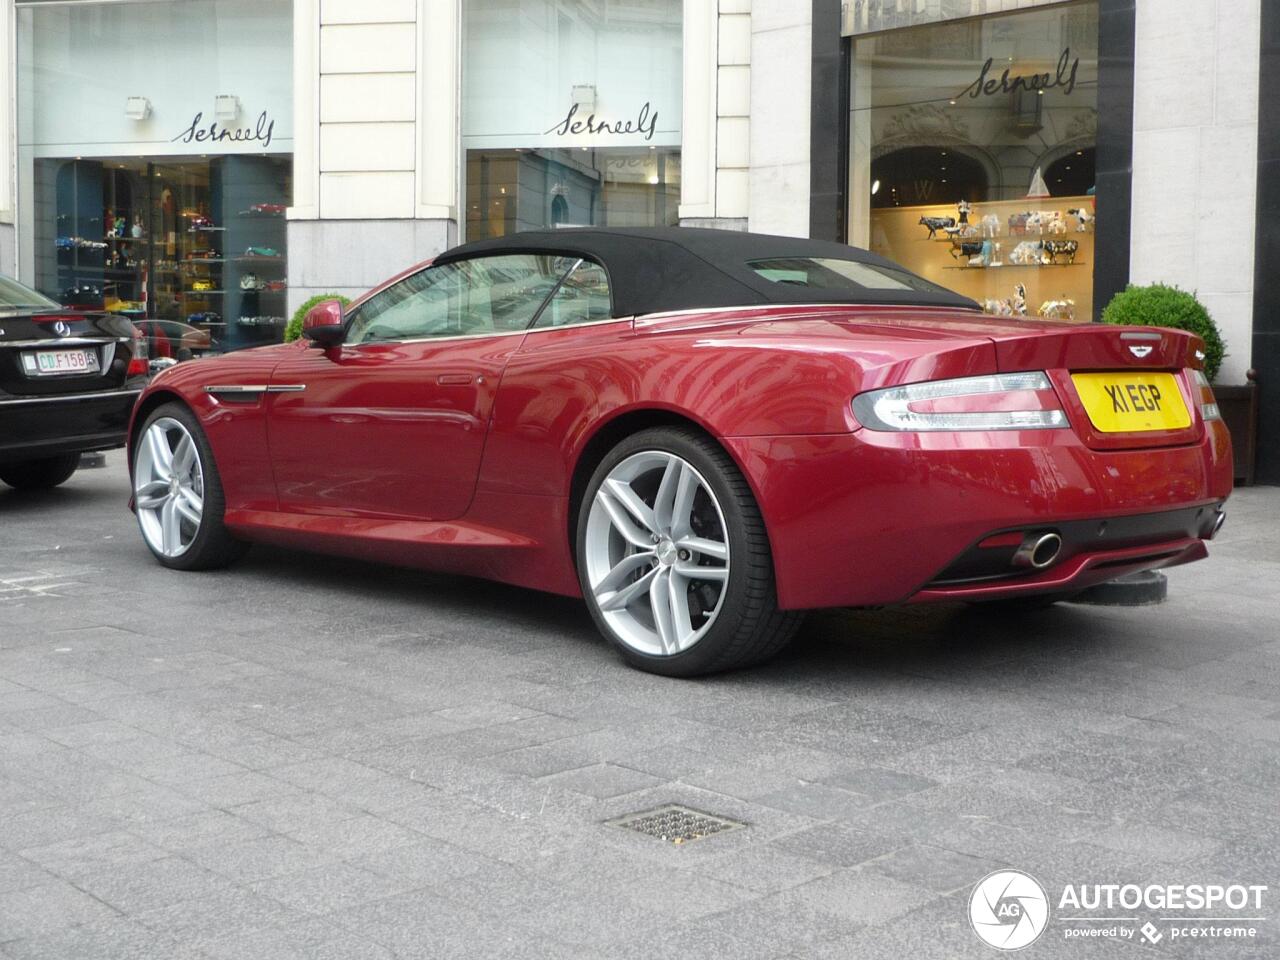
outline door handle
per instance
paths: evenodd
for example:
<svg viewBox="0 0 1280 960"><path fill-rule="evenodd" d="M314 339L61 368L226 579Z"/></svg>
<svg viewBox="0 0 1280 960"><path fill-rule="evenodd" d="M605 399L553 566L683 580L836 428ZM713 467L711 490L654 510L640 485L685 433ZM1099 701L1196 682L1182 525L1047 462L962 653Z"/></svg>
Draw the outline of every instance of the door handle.
<svg viewBox="0 0 1280 960"><path fill-rule="evenodd" d="M469 374L442 374L437 377L437 383L441 385L470 385L473 381L473 376Z"/></svg>

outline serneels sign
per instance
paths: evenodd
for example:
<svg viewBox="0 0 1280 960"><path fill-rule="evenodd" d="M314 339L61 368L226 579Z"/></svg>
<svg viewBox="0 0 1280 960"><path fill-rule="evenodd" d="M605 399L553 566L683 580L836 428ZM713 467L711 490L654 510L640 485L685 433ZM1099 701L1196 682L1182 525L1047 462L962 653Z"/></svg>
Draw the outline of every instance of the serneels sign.
<svg viewBox="0 0 1280 960"><path fill-rule="evenodd" d="M623 135L637 133L643 134L646 141L651 140L655 134L658 115L657 111L652 109L650 102L646 101L641 107L635 119L619 120L597 120L594 113L590 114L584 119L576 119L580 105L573 104L563 119L545 131L544 135L554 134L558 136L589 134L606 134Z"/></svg>
<svg viewBox="0 0 1280 960"><path fill-rule="evenodd" d="M189 126L176 136L169 142L216 144L226 142L246 143L251 142L260 142L263 149L269 148L273 134L275 121L270 118L265 110L257 117L254 127L220 127L216 120L202 126L203 112L197 112Z"/></svg>
<svg viewBox="0 0 1280 960"><path fill-rule="evenodd" d="M975 99L1000 93L1010 93L1020 90L1034 91L1061 88L1065 96L1071 94L1076 85L1079 66L1079 57L1072 59L1069 47L1063 49L1057 63L1055 72L1035 73L1025 76L1010 76L1010 68L1006 68L998 78L990 76L995 59L987 58L976 79L957 95L956 99L965 96Z"/></svg>

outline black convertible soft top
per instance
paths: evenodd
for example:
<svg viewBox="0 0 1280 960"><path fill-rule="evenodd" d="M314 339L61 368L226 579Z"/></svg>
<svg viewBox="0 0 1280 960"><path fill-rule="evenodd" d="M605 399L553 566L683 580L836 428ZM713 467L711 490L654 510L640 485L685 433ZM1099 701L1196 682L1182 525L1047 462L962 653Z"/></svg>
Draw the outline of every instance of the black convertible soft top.
<svg viewBox="0 0 1280 960"><path fill-rule="evenodd" d="M714 229L657 227L653 228L576 228L523 232L461 245L435 258L436 263L504 253L538 253L584 257L600 263L608 273L615 317L701 308L763 305L774 303L839 303L941 306L977 309L975 302L921 278L889 260L862 249L832 242ZM789 279L804 276L803 270L788 270L814 260L839 260L868 266L869 270L850 268L837 275L816 267L814 272L837 280L830 286Z"/></svg>

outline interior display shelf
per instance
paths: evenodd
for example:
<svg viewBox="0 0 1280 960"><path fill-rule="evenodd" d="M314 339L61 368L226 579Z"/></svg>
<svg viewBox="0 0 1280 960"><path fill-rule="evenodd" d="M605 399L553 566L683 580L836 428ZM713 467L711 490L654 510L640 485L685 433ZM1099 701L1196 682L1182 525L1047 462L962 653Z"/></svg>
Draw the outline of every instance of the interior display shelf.
<svg viewBox="0 0 1280 960"><path fill-rule="evenodd" d="M946 266L942 269L951 270L997 270L1020 269L1039 269L1055 267L1074 267L1089 266L1085 262L1078 261L1073 263L1022 264L1005 263L998 267L991 266L987 267L981 266L959 265Z"/></svg>
<svg viewBox="0 0 1280 960"><path fill-rule="evenodd" d="M207 296L211 296L222 295L228 292L224 290L209 290L205 291L187 290L182 291L182 293L194 299L198 299Z"/></svg>
<svg viewBox="0 0 1280 960"><path fill-rule="evenodd" d="M286 261L283 256L272 257L253 255L242 255L231 258L233 262L256 265L284 265Z"/></svg>

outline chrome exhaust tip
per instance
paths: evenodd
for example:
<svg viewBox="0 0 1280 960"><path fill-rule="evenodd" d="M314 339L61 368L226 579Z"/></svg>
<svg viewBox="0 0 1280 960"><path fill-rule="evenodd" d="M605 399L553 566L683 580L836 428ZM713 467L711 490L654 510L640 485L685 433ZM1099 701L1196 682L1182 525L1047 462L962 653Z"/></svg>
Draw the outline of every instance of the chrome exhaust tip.
<svg viewBox="0 0 1280 960"><path fill-rule="evenodd" d="M1208 539L1214 539L1224 524L1226 516L1225 511L1219 510L1216 515L1211 532Z"/></svg>
<svg viewBox="0 0 1280 960"><path fill-rule="evenodd" d="M1063 545L1061 535L1051 532L1040 534L1030 534L1024 539L1012 558L1012 562L1015 566L1040 570L1052 565L1057 558Z"/></svg>

